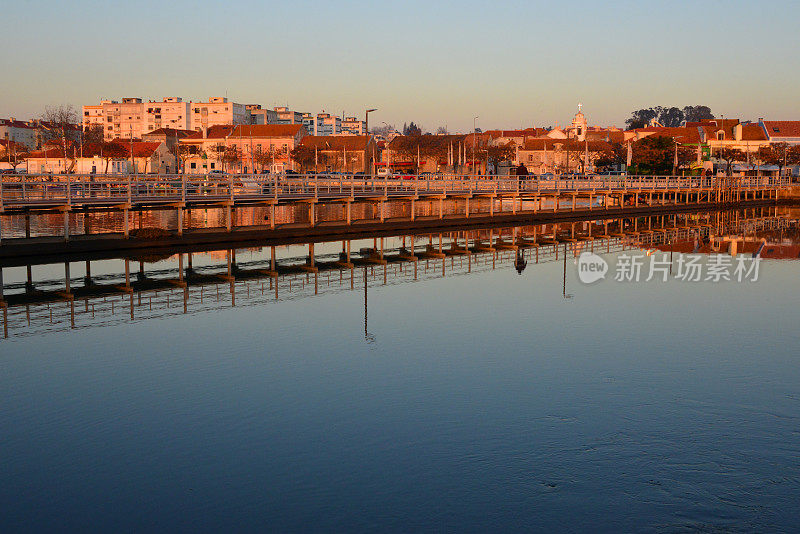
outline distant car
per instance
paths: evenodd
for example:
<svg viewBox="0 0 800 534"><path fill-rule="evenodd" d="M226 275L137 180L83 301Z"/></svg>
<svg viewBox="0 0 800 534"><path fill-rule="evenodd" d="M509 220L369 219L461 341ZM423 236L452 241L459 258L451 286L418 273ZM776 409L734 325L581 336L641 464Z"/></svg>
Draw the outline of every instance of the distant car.
<svg viewBox="0 0 800 534"><path fill-rule="evenodd" d="M208 174L219 175L223 174L225 173L221 170L215 169L211 169Z"/></svg>
<svg viewBox="0 0 800 534"><path fill-rule="evenodd" d="M542 180L551 180L555 179L555 175L552 173L548 172L540 175L539 178Z"/></svg>
<svg viewBox="0 0 800 534"><path fill-rule="evenodd" d="M377 170L377 176L382 177L390 177L393 175L392 174L391 170L385 167L382 167Z"/></svg>

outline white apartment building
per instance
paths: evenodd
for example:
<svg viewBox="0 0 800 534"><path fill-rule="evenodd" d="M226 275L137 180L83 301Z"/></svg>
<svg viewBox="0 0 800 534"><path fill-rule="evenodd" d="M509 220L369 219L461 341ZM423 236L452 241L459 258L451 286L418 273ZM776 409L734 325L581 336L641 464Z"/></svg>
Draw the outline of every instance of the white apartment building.
<svg viewBox="0 0 800 534"><path fill-rule="evenodd" d="M243 124L250 124L250 111L242 104L231 102L225 97L211 97L208 102L190 102L191 121L188 129L192 129L196 131L205 131L210 127L218 125Z"/></svg>
<svg viewBox="0 0 800 534"><path fill-rule="evenodd" d="M307 115L300 112L290 110L288 107L282 106L276 106L274 109L277 115L275 124L305 124L302 116Z"/></svg>
<svg viewBox="0 0 800 534"><path fill-rule="evenodd" d="M117 138L140 138L145 134L161 128L168 128L186 130L189 126L190 110L188 102L184 102L180 97L169 97L159 101L143 102L141 98L123 98L121 102L110 100L102 101L99 105L83 106L83 114L82 121L84 130L95 128L102 128L105 140L111 140Z"/></svg>
<svg viewBox="0 0 800 534"><path fill-rule="evenodd" d="M278 115L275 110L263 109L261 105L257 104L248 104L244 106L248 111L250 115L250 120L248 124L258 125L267 124L277 124Z"/></svg>
<svg viewBox="0 0 800 534"><path fill-rule="evenodd" d="M12 117L9 119L0 119L0 140L8 141L23 145L29 149L37 148L38 142L37 130L34 124L16 120Z"/></svg>
<svg viewBox="0 0 800 534"><path fill-rule="evenodd" d="M316 119L314 123L314 136L336 135L342 133L342 125L340 117L323 112L316 115Z"/></svg>
<svg viewBox="0 0 800 534"><path fill-rule="evenodd" d="M359 120L355 117L347 117L341 121L341 134L352 135L366 135L366 121Z"/></svg>

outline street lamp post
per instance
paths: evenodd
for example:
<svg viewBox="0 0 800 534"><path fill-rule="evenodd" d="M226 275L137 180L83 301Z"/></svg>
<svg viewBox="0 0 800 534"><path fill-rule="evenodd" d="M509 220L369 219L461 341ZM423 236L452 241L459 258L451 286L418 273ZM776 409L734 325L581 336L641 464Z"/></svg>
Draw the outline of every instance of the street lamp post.
<svg viewBox="0 0 800 534"><path fill-rule="evenodd" d="M377 108L373 108L365 110L365 128L366 132L367 140L369 140L369 134L370 136L368 125L368 121L369 113L377 110ZM371 166L371 173L374 177L375 173L375 163L373 157L373 163ZM365 148L365 161L366 159L366 151L368 148L368 144Z"/></svg>
<svg viewBox="0 0 800 534"><path fill-rule="evenodd" d="M474 165L475 159L475 148L476 126L476 120L480 117L476 116L473 119L472 145L472 151L471 164ZM474 167L472 170L474 174Z"/></svg>

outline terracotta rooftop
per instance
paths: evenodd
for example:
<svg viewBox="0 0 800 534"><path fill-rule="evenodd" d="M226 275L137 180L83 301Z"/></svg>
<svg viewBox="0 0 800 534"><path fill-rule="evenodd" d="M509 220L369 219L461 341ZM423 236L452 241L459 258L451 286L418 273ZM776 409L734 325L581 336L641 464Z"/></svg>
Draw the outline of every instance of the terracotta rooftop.
<svg viewBox="0 0 800 534"><path fill-rule="evenodd" d="M800 137L800 121L762 121L766 130L766 134L771 138L791 138Z"/></svg>
<svg viewBox="0 0 800 534"><path fill-rule="evenodd" d="M701 141L700 133L697 127L648 127L636 129L634 132L648 134L641 137L652 136L671 137L680 143L697 143Z"/></svg>
<svg viewBox="0 0 800 534"><path fill-rule="evenodd" d="M588 147L589 151L594 152L609 149L612 145L605 141L595 140L579 141L575 139L556 139L545 137L530 139L526 139L521 149L536 151L563 149L568 149L572 151L583 151Z"/></svg>
<svg viewBox="0 0 800 534"><path fill-rule="evenodd" d="M346 136L306 136L301 140L301 145L320 150L339 150L361 151L366 149L370 136L360 136L348 135Z"/></svg>

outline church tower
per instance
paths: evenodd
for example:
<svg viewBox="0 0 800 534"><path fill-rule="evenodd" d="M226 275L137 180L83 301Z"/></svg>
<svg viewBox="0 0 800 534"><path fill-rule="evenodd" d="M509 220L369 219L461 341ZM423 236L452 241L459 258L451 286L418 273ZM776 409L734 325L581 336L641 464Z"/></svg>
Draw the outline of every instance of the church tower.
<svg viewBox="0 0 800 534"><path fill-rule="evenodd" d="M586 138L586 132L588 125L585 117L581 110L583 105L580 102L578 105L578 111L574 117L572 122L572 126L573 134L578 141L584 141Z"/></svg>

